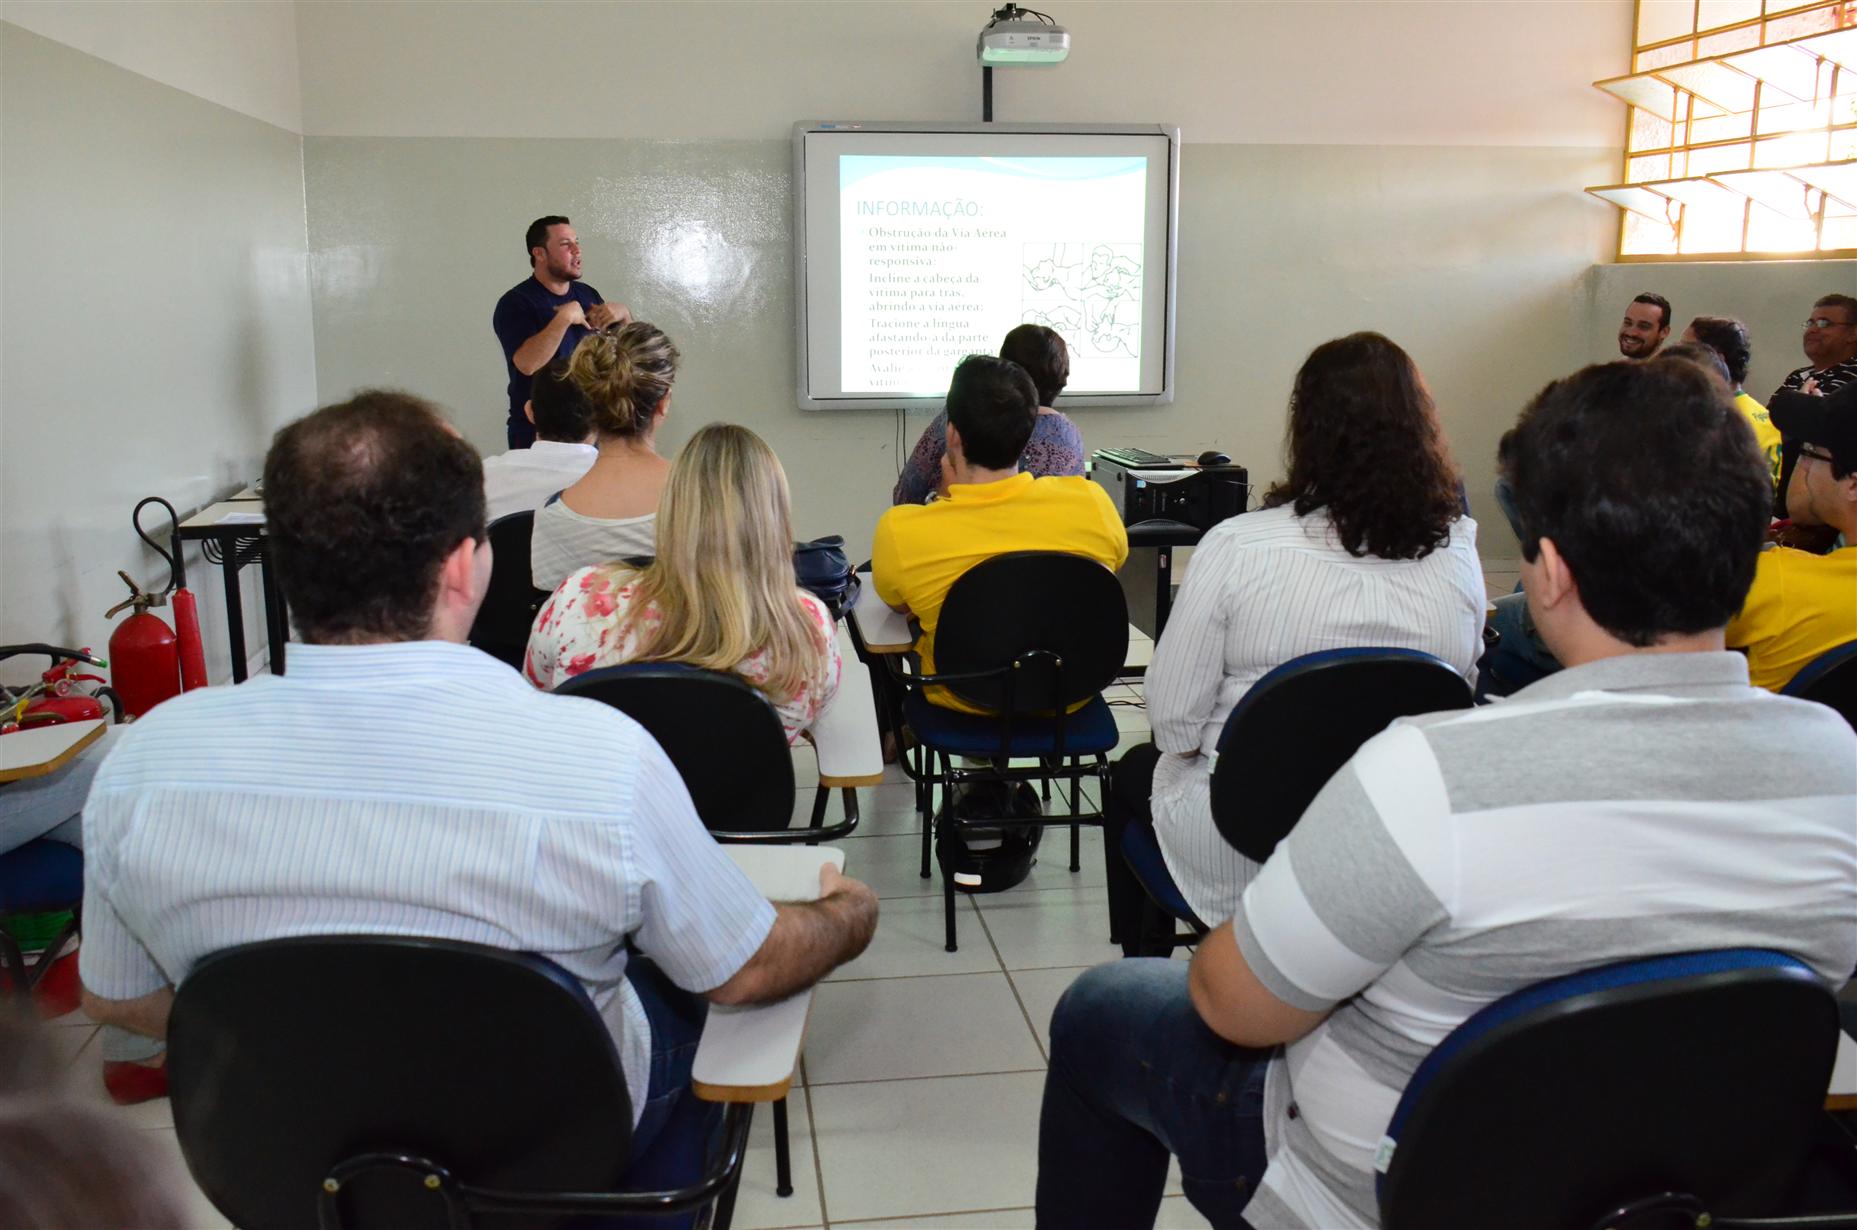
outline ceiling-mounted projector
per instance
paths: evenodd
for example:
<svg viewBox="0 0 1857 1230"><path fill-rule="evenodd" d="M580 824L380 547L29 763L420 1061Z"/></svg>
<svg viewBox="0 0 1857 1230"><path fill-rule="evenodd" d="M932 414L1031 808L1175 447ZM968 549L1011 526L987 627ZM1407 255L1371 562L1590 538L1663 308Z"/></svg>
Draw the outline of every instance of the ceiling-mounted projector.
<svg viewBox="0 0 1857 1230"><path fill-rule="evenodd" d="M978 37L977 56L984 67L1057 65L1067 58L1070 46L1069 32L1049 16L1008 3L995 12Z"/></svg>

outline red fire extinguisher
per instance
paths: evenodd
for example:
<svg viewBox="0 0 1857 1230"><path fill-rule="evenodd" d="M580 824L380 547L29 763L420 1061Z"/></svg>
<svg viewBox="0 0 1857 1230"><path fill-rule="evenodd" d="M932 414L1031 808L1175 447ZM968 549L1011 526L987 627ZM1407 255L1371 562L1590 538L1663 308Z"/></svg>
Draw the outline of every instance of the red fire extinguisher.
<svg viewBox="0 0 1857 1230"><path fill-rule="evenodd" d="M195 597L185 587L184 568L178 534L178 517L171 504L159 497L148 497L137 504L131 518L138 535L170 565L170 586L160 594L144 593L126 572L118 572L131 591L131 597L106 612L106 619L131 606L135 613L116 628L109 641L114 685L129 716L140 717L161 701L182 691L205 686L206 672ZM172 529L170 539L171 550L165 550L141 527L139 518L143 508L152 503L160 504L168 513ZM149 610L171 601L175 612L175 631Z"/></svg>

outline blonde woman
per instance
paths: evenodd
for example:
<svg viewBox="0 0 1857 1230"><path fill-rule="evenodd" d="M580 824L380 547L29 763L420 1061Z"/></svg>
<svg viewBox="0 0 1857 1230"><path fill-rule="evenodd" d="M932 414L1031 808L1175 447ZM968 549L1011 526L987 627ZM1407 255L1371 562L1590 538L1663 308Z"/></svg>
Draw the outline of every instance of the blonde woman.
<svg viewBox="0 0 1857 1230"><path fill-rule="evenodd" d="M550 591L577 567L654 553L655 515L671 464L655 448L655 436L668 410L680 352L656 325L634 321L616 330L587 336L572 353L568 375L592 404L598 456L586 474L537 511L531 542L532 584Z"/></svg>
<svg viewBox="0 0 1857 1230"><path fill-rule="evenodd" d="M580 569L568 576L538 614L525 657L525 676L543 690L588 670L631 662L676 662L737 674L768 697L779 713L790 745L813 723L837 689L842 666L832 619L822 602L795 584L787 480L775 454L755 433L739 425L709 424L696 433L672 464L658 512L655 561L641 570L615 562Z"/></svg>

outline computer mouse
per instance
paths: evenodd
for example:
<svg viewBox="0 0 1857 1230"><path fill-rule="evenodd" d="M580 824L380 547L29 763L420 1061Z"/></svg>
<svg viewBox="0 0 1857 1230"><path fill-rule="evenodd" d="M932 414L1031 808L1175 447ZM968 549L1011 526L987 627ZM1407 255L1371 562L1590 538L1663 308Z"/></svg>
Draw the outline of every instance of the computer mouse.
<svg viewBox="0 0 1857 1230"><path fill-rule="evenodd" d="M1197 459L1197 464L1201 466L1220 466L1232 464L1229 456L1215 449L1210 449L1201 453Z"/></svg>

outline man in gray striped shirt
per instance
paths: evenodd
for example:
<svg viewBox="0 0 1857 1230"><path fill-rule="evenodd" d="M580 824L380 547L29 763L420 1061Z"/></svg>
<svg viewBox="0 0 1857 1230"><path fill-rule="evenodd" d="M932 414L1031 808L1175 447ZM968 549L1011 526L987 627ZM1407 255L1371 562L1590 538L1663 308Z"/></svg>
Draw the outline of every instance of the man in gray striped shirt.
<svg viewBox="0 0 1857 1230"><path fill-rule="evenodd" d="M674 766L641 726L600 702L538 693L511 668L464 644L491 571L479 457L426 403L399 393L367 393L293 423L278 434L264 467L270 549L303 646L292 649L289 674L175 697L129 728L98 774L86 807L86 884L81 974L92 1017L160 1039L176 987L200 958L236 944L284 936L371 933L455 939L545 955L582 981L613 1032L628 1085L635 1128L632 1174L676 1185L687 1177L650 1171L655 1159L701 1136L707 1115L686 1088L704 1004L783 999L862 951L875 928L876 900L868 888L825 869L820 901L770 906L705 831Z"/></svg>
<svg viewBox="0 0 1857 1230"><path fill-rule="evenodd" d="M1039 1225L1065 1228L1151 1225L1171 1152L1178 1155L1186 1193L1215 1226L1375 1227L1374 1153L1408 1078L1433 1047L1481 1006L1543 979L1630 958L1733 946L1789 951L1838 987L1857 963L1857 737L1831 710L1749 688L1745 661L1723 649L1723 628L1746 594L1766 524L1770 485L1749 428L1709 378L1688 362L1662 359L1589 368L1544 390L1501 444L1522 527L1524 585L1537 626L1567 669L1495 706L1400 721L1367 744L1334 776L1244 894L1237 916L1207 936L1191 963L1126 960L1085 973L1056 1008L1040 1140Z"/></svg>

